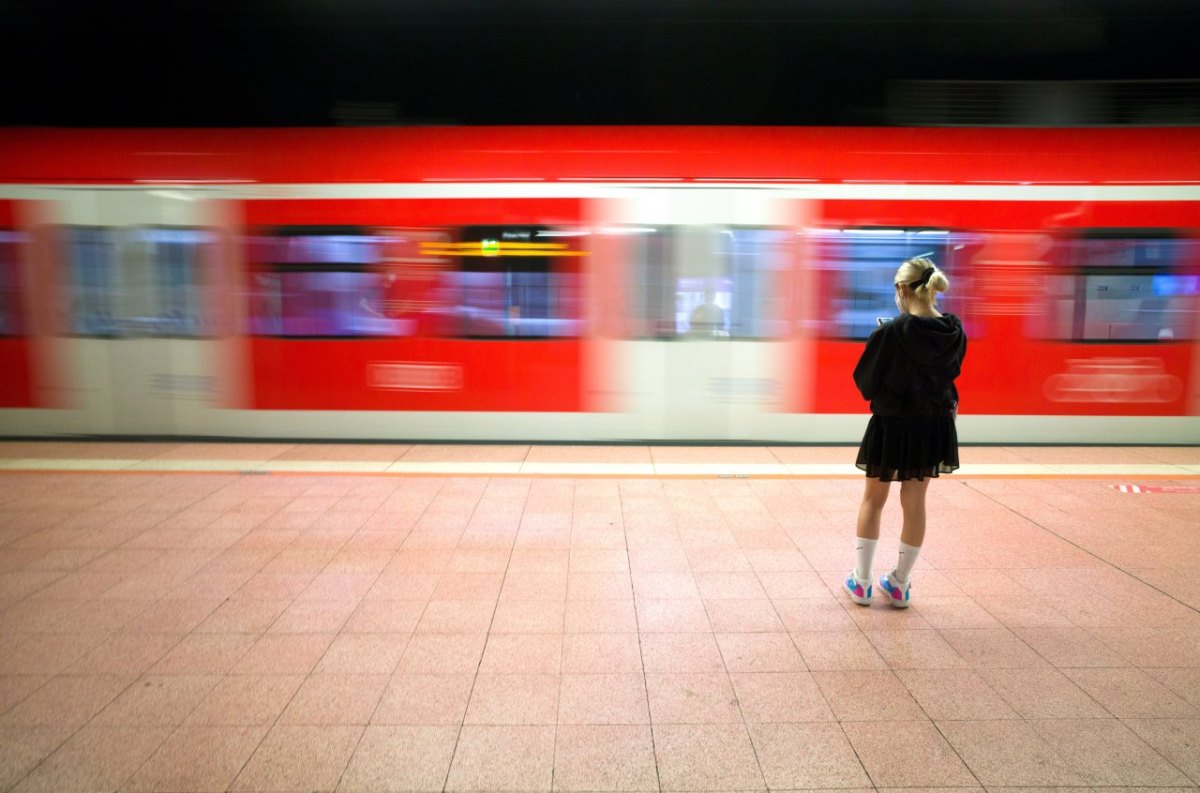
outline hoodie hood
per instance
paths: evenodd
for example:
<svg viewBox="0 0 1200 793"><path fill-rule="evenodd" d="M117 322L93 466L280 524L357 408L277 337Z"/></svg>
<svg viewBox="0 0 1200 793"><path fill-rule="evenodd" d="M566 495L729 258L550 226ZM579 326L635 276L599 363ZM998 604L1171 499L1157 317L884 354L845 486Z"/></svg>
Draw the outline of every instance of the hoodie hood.
<svg viewBox="0 0 1200 793"><path fill-rule="evenodd" d="M952 314L945 314L940 317L920 317L905 313L893 322L896 335L902 347L923 370L937 370L952 378L958 376L965 351L966 339L960 319Z"/></svg>

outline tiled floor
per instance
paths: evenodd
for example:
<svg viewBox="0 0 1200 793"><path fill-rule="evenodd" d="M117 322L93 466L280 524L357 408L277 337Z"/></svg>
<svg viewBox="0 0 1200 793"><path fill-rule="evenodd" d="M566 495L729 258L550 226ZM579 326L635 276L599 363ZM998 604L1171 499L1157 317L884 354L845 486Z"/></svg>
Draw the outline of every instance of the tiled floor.
<svg viewBox="0 0 1200 793"><path fill-rule="evenodd" d="M944 790L1198 788L1200 769L1200 448L963 449L964 469L930 487L930 526L908 611L855 606L841 595L861 485L848 449L758 448L141 444L0 442L0 791L596 791L939 788ZM900 507L893 496L878 557L882 569L896 552ZM1159 491L1122 493L1116 484L1142 484Z"/></svg>

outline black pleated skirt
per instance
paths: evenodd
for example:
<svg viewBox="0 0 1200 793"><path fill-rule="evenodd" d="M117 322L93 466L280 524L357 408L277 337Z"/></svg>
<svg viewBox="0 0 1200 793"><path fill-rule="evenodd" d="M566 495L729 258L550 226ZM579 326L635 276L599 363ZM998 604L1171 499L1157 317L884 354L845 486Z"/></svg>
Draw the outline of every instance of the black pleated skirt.
<svg viewBox="0 0 1200 793"><path fill-rule="evenodd" d="M871 416L858 453L856 464L867 476L887 482L894 481L918 480L950 473L959 467L958 443L954 417L949 411L942 415L907 418Z"/></svg>

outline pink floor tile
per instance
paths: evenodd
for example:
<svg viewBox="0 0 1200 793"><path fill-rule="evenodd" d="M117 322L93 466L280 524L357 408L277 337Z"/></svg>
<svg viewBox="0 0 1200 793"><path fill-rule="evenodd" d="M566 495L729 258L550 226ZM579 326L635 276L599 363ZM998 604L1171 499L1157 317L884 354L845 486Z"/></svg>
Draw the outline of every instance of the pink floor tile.
<svg viewBox="0 0 1200 793"><path fill-rule="evenodd" d="M460 573L503 573L509 565L510 551L506 548L499 549L460 549L453 552L446 568L447 572Z"/></svg>
<svg viewBox="0 0 1200 793"><path fill-rule="evenodd" d="M368 634L342 633L335 638L314 670L318 674L326 673L337 674L390 674L396 669L407 645L408 634L372 633Z"/></svg>
<svg viewBox="0 0 1200 793"><path fill-rule="evenodd" d="M642 633L697 633L710 632L712 628L704 603L698 599L686 600L668 600L638 599L636 603L638 628Z"/></svg>
<svg viewBox="0 0 1200 793"><path fill-rule="evenodd" d="M483 634L415 634L410 638L396 672L403 674L443 674L474 673L480 669L480 660L488 637Z"/></svg>
<svg viewBox="0 0 1200 793"><path fill-rule="evenodd" d="M986 786L1067 786L1084 784L1082 778L1027 722L1018 720L986 720L982 721L938 721L938 728L979 782Z"/></svg>
<svg viewBox="0 0 1200 793"><path fill-rule="evenodd" d="M498 598L503 601L564 601L567 595L567 574L560 572L541 573L533 572L510 572L505 577Z"/></svg>
<svg viewBox="0 0 1200 793"><path fill-rule="evenodd" d="M1158 786L1187 785L1192 781L1141 739L1127 726L1116 719L1098 719L1070 720L1054 719L1029 721L1033 728L1072 768L1088 784L1099 785Z"/></svg>
<svg viewBox="0 0 1200 793"><path fill-rule="evenodd" d="M1164 685L1175 694L1195 706L1200 706L1200 668L1191 668L1149 669L1145 670L1149 675Z"/></svg>
<svg viewBox="0 0 1200 793"><path fill-rule="evenodd" d="M567 548L558 549L554 548L526 548L512 550L508 568L509 572L556 573L564 573L568 572L571 560L576 552Z"/></svg>
<svg viewBox="0 0 1200 793"><path fill-rule="evenodd" d="M87 723L127 689L134 680L132 675L66 675L53 678L12 707L0 719L0 725L18 727L79 727Z"/></svg>
<svg viewBox="0 0 1200 793"><path fill-rule="evenodd" d="M279 719L279 724L336 725L363 725L368 723L389 681L389 676L376 674L322 674L314 673L305 680Z"/></svg>
<svg viewBox="0 0 1200 793"><path fill-rule="evenodd" d="M255 644L257 637L249 634L207 634L193 633L180 641L156 664L149 671L159 675L222 674L228 672L241 657Z"/></svg>
<svg viewBox="0 0 1200 793"><path fill-rule="evenodd" d="M842 671L886 669L886 663L865 636L859 631L805 631L795 632L791 635L807 667L811 670Z"/></svg>
<svg viewBox="0 0 1200 793"><path fill-rule="evenodd" d="M966 662L936 631L916 630L865 630L864 634L891 669L959 669L967 666Z"/></svg>
<svg viewBox="0 0 1200 793"><path fill-rule="evenodd" d="M1133 731L1143 741L1195 782L1200 778L1200 755L1195 751L1200 742L1200 721L1193 719L1124 719L1122 724Z"/></svg>
<svg viewBox="0 0 1200 793"><path fill-rule="evenodd" d="M633 598L630 575L626 572L572 572L568 577L567 596L568 600L627 600Z"/></svg>
<svg viewBox="0 0 1200 793"><path fill-rule="evenodd" d="M89 725L75 734L12 789L23 793L73 791L109 791L120 787L155 751L167 738L172 730L160 727L105 727Z"/></svg>
<svg viewBox="0 0 1200 793"><path fill-rule="evenodd" d="M785 629L772 602L764 598L750 600L706 600L704 606L713 630L718 633L753 632L781 632Z"/></svg>
<svg viewBox="0 0 1200 793"><path fill-rule="evenodd" d="M701 599L693 574L686 572L640 572L635 570L632 574L632 580L635 597L639 600Z"/></svg>
<svg viewBox="0 0 1200 793"><path fill-rule="evenodd" d="M263 635L237 662L232 671L237 674L306 674L312 670L324 654L334 638L334 634L324 633L311 633L289 634L280 633Z"/></svg>
<svg viewBox="0 0 1200 793"><path fill-rule="evenodd" d="M944 630L939 631L941 635L969 665L975 668L1028 668L1046 664L1045 660L1011 631L1002 629Z"/></svg>
<svg viewBox="0 0 1200 793"><path fill-rule="evenodd" d="M639 673L629 674L583 674L563 673L561 680L558 716L559 724L620 725L649 724L649 715L645 676Z"/></svg>
<svg viewBox="0 0 1200 793"><path fill-rule="evenodd" d="M806 667L790 636L785 632L771 633L737 633L715 634L726 669L730 672L787 672L804 671Z"/></svg>
<svg viewBox="0 0 1200 793"><path fill-rule="evenodd" d="M1109 712L1118 718L1196 718L1198 714L1197 708L1176 695L1160 683L1141 670L1126 668L1112 669L1064 669L1064 674Z"/></svg>
<svg viewBox="0 0 1200 793"><path fill-rule="evenodd" d="M814 679L839 721L900 721L919 720L927 717L894 673L883 671L819 671L812 674Z"/></svg>
<svg viewBox="0 0 1200 793"><path fill-rule="evenodd" d="M267 599L253 599L237 597L227 600L215 610L194 630L198 633L231 633L260 634L266 631L290 605L291 601L283 598Z"/></svg>
<svg viewBox="0 0 1200 793"><path fill-rule="evenodd" d="M446 780L459 732L458 727L414 726L370 726L365 730L343 775L338 790L353 791L441 791Z"/></svg>
<svg viewBox="0 0 1200 793"><path fill-rule="evenodd" d="M471 694L475 676L473 672L462 674L396 674L392 676L372 717L372 724L428 725L457 726L462 725Z"/></svg>
<svg viewBox="0 0 1200 793"><path fill-rule="evenodd" d="M556 790L577 791L611 790L630 791L657 791L659 786L654 747L649 726L562 725L557 730L554 764L554 786Z"/></svg>
<svg viewBox="0 0 1200 793"><path fill-rule="evenodd" d="M233 783L231 789L236 791L285 790L333 790L337 785L364 731L362 726L277 725L268 733Z"/></svg>
<svg viewBox="0 0 1200 793"><path fill-rule="evenodd" d="M416 633L439 633L443 634L464 633L487 633L497 607L495 601L481 600L431 600L427 605L415 629Z"/></svg>
<svg viewBox="0 0 1200 793"><path fill-rule="evenodd" d="M40 634L23 637L0 658L0 674L55 674L66 671L92 650L104 642L106 637L102 635L56 634Z"/></svg>
<svg viewBox="0 0 1200 793"><path fill-rule="evenodd" d="M751 723L749 731L769 789L802 788L835 788L871 785L852 746L839 726L832 723L793 723L789 725L757 725Z"/></svg>
<svg viewBox="0 0 1200 793"><path fill-rule="evenodd" d="M567 604L543 601L509 601L501 600L496 605L489 627L490 632L494 634L509 633L544 633L559 634L563 632Z"/></svg>
<svg viewBox="0 0 1200 793"><path fill-rule="evenodd" d="M641 635L641 650L644 670L648 673L676 674L695 673L715 673L724 671L725 665L714 636L706 633L651 633Z"/></svg>
<svg viewBox="0 0 1200 793"><path fill-rule="evenodd" d="M740 724L657 724L652 728L661 789L665 791L686 790L764 790L766 785L746 727Z"/></svg>
<svg viewBox="0 0 1200 793"><path fill-rule="evenodd" d="M562 637L551 634L493 634L487 637L487 644L478 668L481 673L500 674L558 674L562 666L563 648Z"/></svg>
<svg viewBox="0 0 1200 793"><path fill-rule="evenodd" d="M805 672L787 672L783 673L734 673L730 676L743 717L748 724L761 723L834 721L834 715L811 673Z"/></svg>
<svg viewBox="0 0 1200 793"><path fill-rule="evenodd" d="M361 601L342 629L342 633L378 633L407 634L414 631L422 615L426 605L426 601L410 600L389 600L368 598Z"/></svg>
<svg viewBox="0 0 1200 793"><path fill-rule="evenodd" d="M502 725L506 724L515 725L556 724L559 704L559 679L557 675L521 674L481 674L476 676L464 723L469 724Z"/></svg>
<svg viewBox="0 0 1200 793"><path fill-rule="evenodd" d="M642 648L637 633L569 633L562 638L562 672L583 674L620 673L635 673L643 671Z"/></svg>
<svg viewBox="0 0 1200 793"><path fill-rule="evenodd" d="M220 682L221 677L217 675L147 675L138 679L97 715L92 723L101 726L173 726L182 723L208 692Z"/></svg>
<svg viewBox="0 0 1200 793"><path fill-rule="evenodd" d="M0 727L0 789L7 790L33 770L69 738L74 730L68 727L38 728L16 727Z"/></svg>
<svg viewBox="0 0 1200 793"><path fill-rule="evenodd" d="M1018 714L987 682L978 672L965 669L941 670L908 669L896 671L897 677L920 706L926 716L936 721L951 720L988 720L1018 718Z"/></svg>
<svg viewBox="0 0 1200 793"><path fill-rule="evenodd" d="M1036 652L1056 667L1104 667L1129 666L1128 661L1096 638L1094 634L1082 628L1031 628L1017 627L1012 630Z"/></svg>
<svg viewBox="0 0 1200 793"><path fill-rule="evenodd" d="M51 680L51 675L0 675L0 715L23 700Z"/></svg>
<svg viewBox="0 0 1200 793"><path fill-rule="evenodd" d="M238 675L224 676L217 685L207 692L185 720L185 724L203 726L272 725L292 699L306 678L302 675Z"/></svg>
<svg viewBox="0 0 1200 793"><path fill-rule="evenodd" d="M871 723L861 722L843 725L848 737L872 782L879 787L921 787L972 786L976 781L976 777L933 724L927 721L892 721Z"/></svg>
<svg viewBox="0 0 1200 793"><path fill-rule="evenodd" d="M124 788L132 793L163 791L223 791L227 789L267 733L267 727L193 727L185 726L178 729L163 743L149 760L137 771Z"/></svg>
<svg viewBox="0 0 1200 793"><path fill-rule="evenodd" d="M555 744L555 728L550 726L498 726L466 725L462 729L446 783L445 790L481 791L500 790L551 791Z"/></svg>
<svg viewBox="0 0 1200 793"><path fill-rule="evenodd" d="M1098 703L1058 670L1043 668L1030 669L981 669L978 674L1025 719L1045 719L1052 718L1065 719L1106 718L1109 714Z"/></svg>
<svg viewBox="0 0 1200 793"><path fill-rule="evenodd" d="M735 692L727 675L721 673L699 674L663 674L649 673L645 676L651 719L654 724L741 723L742 717Z"/></svg>

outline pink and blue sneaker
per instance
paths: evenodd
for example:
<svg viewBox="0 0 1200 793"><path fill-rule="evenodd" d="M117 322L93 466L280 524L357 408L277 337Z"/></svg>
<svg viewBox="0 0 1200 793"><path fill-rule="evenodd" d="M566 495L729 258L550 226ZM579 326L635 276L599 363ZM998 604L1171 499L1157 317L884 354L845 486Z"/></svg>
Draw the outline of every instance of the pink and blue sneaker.
<svg viewBox="0 0 1200 793"><path fill-rule="evenodd" d="M869 579L859 579L856 575L855 571L851 571L844 582L844 586L850 598L856 603L860 605L870 605L872 597L872 586Z"/></svg>
<svg viewBox="0 0 1200 793"><path fill-rule="evenodd" d="M902 583L890 572L881 577L880 582L881 588L885 591L892 606L899 608L906 608L910 605L911 581Z"/></svg>

